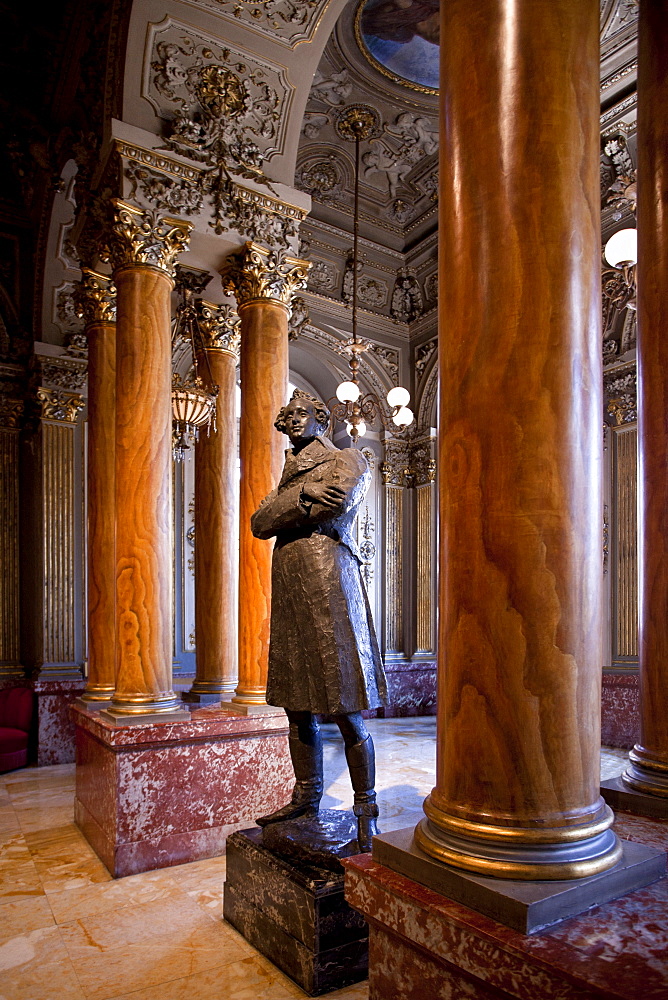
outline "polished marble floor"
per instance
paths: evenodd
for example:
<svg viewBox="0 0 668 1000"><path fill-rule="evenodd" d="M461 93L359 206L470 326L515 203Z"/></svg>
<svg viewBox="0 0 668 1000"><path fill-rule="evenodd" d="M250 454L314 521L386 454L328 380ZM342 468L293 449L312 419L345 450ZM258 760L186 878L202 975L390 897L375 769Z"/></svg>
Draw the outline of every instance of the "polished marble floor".
<svg viewBox="0 0 668 1000"><path fill-rule="evenodd" d="M226 869L223 857L113 880L73 823L74 765L63 765L38 769L25 769L0 776L0 1000L272 1000L306 996L222 920L222 888ZM376 745L381 824L384 831L414 825L421 816L421 802L433 785L435 718L374 720L369 723ZM351 793L338 730L325 726L326 794L324 807L348 807ZM602 778L621 772L627 760L627 751L602 749ZM369 994L365 983L328 994L334 1000L363 1000Z"/></svg>

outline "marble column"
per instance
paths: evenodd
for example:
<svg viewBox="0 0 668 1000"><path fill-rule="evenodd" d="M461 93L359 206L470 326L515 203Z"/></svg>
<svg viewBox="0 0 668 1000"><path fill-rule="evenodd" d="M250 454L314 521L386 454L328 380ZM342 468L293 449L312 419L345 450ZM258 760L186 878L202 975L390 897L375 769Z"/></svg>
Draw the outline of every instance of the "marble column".
<svg viewBox="0 0 668 1000"><path fill-rule="evenodd" d="M234 695L237 679L237 632L235 619L237 574L237 547L236 518L238 483L238 454L236 404L236 369L239 352L239 319L232 307L199 301L199 325L204 341L198 352L198 371L207 384L211 381L218 386L215 427L201 432L195 448L195 598L196 678L189 692L183 695L183 701L204 703L225 701Z"/></svg>
<svg viewBox="0 0 668 1000"><path fill-rule="evenodd" d="M116 289L109 277L82 267L82 279L77 296L77 312L84 318L88 347L87 519L88 526L87 567L88 657L87 687L80 699L93 708L109 702L115 689L115 451Z"/></svg>
<svg viewBox="0 0 668 1000"><path fill-rule="evenodd" d="M630 753L630 764L622 778L633 790L660 798L665 804L664 815L668 814L668 364L668 344L666 337L668 322L668 0L643 1L640 6L638 64L638 195L637 336L639 475L639 653L641 721L639 742Z"/></svg>
<svg viewBox="0 0 668 1000"><path fill-rule="evenodd" d="M415 838L426 853L459 869L510 879L564 880L599 873L618 863L622 847L610 828L614 815L599 795L601 650L601 424L599 152L599 16L595 0L480 0L473 14L468 0L449 0L441 8L441 173L439 191L439 286L448 289L448 309L440 318L439 360L441 381L439 443L440 560L437 780Z"/></svg>
<svg viewBox="0 0 668 1000"><path fill-rule="evenodd" d="M109 234L109 250L117 293L116 366L116 491L116 689L106 717L123 721L173 720L178 713L187 717L172 689L172 602L171 473L172 454L170 297L176 256L187 248L192 223L144 211L115 198L115 218Z"/></svg>
<svg viewBox="0 0 668 1000"><path fill-rule="evenodd" d="M247 242L242 250L228 258L221 272L224 290L235 296L241 323L240 367L242 396L240 429L239 578L239 678L233 702L240 706L264 705L265 699L269 638L272 541L255 539L250 532L250 517L265 496L277 485L282 471L286 442L273 426L278 411L287 402L288 366L288 322L292 297L305 284L309 266L305 261Z"/></svg>

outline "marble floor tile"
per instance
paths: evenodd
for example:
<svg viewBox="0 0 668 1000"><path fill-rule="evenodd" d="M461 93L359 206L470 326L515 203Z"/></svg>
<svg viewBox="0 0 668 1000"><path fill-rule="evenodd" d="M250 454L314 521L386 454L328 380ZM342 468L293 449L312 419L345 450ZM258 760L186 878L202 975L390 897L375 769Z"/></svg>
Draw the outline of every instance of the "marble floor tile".
<svg viewBox="0 0 668 1000"><path fill-rule="evenodd" d="M226 857L221 857L200 861L170 869L174 881L179 887L184 892L213 918L217 920L222 919L223 911L223 891L226 869Z"/></svg>
<svg viewBox="0 0 668 1000"><path fill-rule="evenodd" d="M258 954L223 966L183 978L113 998L107 1000L292 1000L306 995L277 969Z"/></svg>
<svg viewBox="0 0 668 1000"><path fill-rule="evenodd" d="M41 896L44 892L37 870L23 836L19 833L10 838L5 840L0 849L0 904Z"/></svg>
<svg viewBox="0 0 668 1000"><path fill-rule="evenodd" d="M0 944L16 936L19 929L25 934L42 927L53 927L55 923L51 908L45 896L14 901L10 900L0 907Z"/></svg>
<svg viewBox="0 0 668 1000"><path fill-rule="evenodd" d="M96 915L60 925L59 930L87 997L99 1000L165 983L245 958L252 950L245 942L241 945L234 940L223 923L214 921L191 899L178 890L163 899Z"/></svg>
<svg viewBox="0 0 668 1000"><path fill-rule="evenodd" d="M41 808L25 808L17 811L17 816L21 829L25 833L35 832L41 829L48 829L73 823L74 815L73 798L71 794L72 800L69 805L54 806Z"/></svg>
<svg viewBox="0 0 668 1000"><path fill-rule="evenodd" d="M171 877L171 869L161 869L116 880L110 879L106 882L89 884L79 888L72 888L55 892L49 892L48 901L56 923L63 924L99 915L111 911L118 911L124 907L134 907L164 899L177 892L177 884Z"/></svg>
<svg viewBox="0 0 668 1000"><path fill-rule="evenodd" d="M0 995L3 1000L87 1000L83 990L71 961L68 956L60 936L59 929L54 926L19 932L16 936L6 940L0 946Z"/></svg>
<svg viewBox="0 0 668 1000"><path fill-rule="evenodd" d="M83 837L78 829L72 825L44 831L27 832L24 836L46 893L82 888L93 883L108 882L113 878Z"/></svg>

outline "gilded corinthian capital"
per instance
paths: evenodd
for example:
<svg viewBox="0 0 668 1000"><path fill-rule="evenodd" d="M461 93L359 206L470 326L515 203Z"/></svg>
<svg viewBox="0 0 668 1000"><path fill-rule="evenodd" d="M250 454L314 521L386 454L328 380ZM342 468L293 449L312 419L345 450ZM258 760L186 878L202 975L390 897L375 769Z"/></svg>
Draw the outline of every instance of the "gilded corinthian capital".
<svg viewBox="0 0 668 1000"><path fill-rule="evenodd" d="M108 253L115 270L135 266L149 266L158 268L174 279L176 258L179 254L187 250L193 223L163 215L154 211L145 211L118 199L112 199L114 218L107 237Z"/></svg>
<svg viewBox="0 0 668 1000"><path fill-rule="evenodd" d="M218 350L233 354L238 357L240 342L240 320L236 311L229 305L225 304L217 305L200 299L197 304L199 327L203 337L204 347L208 350Z"/></svg>
<svg viewBox="0 0 668 1000"><path fill-rule="evenodd" d="M75 289L74 296L75 307L77 315L84 319L86 326L96 323L114 323L116 319L116 288L109 276L103 275L83 266L82 271L82 280Z"/></svg>
<svg viewBox="0 0 668 1000"><path fill-rule="evenodd" d="M39 409L39 415L44 419L70 423L76 422L79 411L84 408L84 400L80 394L41 387L37 389L36 398Z"/></svg>
<svg viewBox="0 0 668 1000"><path fill-rule="evenodd" d="M310 263L304 260L286 255L282 249L271 250L249 241L242 250L229 256L220 272L224 290L234 295L239 308L251 302L261 300L278 302L290 309L292 298L296 291L305 287Z"/></svg>

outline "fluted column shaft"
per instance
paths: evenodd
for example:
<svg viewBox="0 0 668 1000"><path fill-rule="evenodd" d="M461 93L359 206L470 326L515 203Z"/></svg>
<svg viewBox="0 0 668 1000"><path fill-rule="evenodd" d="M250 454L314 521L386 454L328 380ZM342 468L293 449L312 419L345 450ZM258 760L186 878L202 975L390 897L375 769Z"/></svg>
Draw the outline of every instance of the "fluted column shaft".
<svg viewBox="0 0 668 1000"><path fill-rule="evenodd" d="M273 425L279 410L286 402L288 379L288 323L292 295L304 284L309 264L247 243L243 250L229 258L222 272L224 288L235 295L241 323L240 368L241 382L239 540L239 679L233 701L240 704L261 704L265 702L270 623L272 542L255 538L250 531L250 518L266 495L279 483L284 458L284 446Z"/></svg>
<svg viewBox="0 0 668 1000"><path fill-rule="evenodd" d="M236 565L238 549L236 531L237 486L238 482L237 467L236 370L238 355L238 318L229 307L200 303L200 326L204 339L206 358L200 353L199 372L219 387L216 403L216 427L200 434L195 449L195 611L196 633L196 677L189 694L183 699L197 701L218 700L233 695L237 681L237 634L234 593L237 579Z"/></svg>
<svg viewBox="0 0 668 1000"><path fill-rule="evenodd" d="M190 224L171 219L155 217L117 201L115 226L110 242L117 296L115 493L116 503L116 688L110 712L116 715L171 714L181 706L172 690L172 626L171 460L172 455L170 294L173 288L172 268L176 254L187 247Z"/></svg>
<svg viewBox="0 0 668 1000"><path fill-rule="evenodd" d="M482 0L473 7L467 0L449 0L441 6L441 174L439 196L440 286L448 289L448 311L441 316L439 355L441 384L439 441L440 587L437 785L424 805L427 818L417 829L418 842L425 851L463 869L509 878L562 879L600 872L616 863L622 850L609 827L613 816L599 796L601 646L601 397L599 240L599 26L596 0Z"/></svg>
<svg viewBox="0 0 668 1000"><path fill-rule="evenodd" d="M78 296L79 312L84 317L88 346L87 522L88 526L87 569L88 637L88 672L87 685L81 699L92 704L110 701L115 689L115 422L116 317L115 287L109 278L85 268Z"/></svg>
<svg viewBox="0 0 668 1000"><path fill-rule="evenodd" d="M668 328L668 2L664 0L642 0L640 7L638 67L638 192L637 339L639 466L639 588L640 741L629 754L631 762L623 780L637 790L657 796L668 797L668 341L666 335Z"/></svg>

